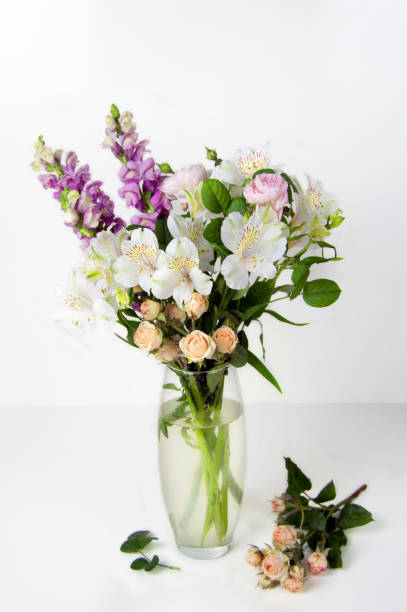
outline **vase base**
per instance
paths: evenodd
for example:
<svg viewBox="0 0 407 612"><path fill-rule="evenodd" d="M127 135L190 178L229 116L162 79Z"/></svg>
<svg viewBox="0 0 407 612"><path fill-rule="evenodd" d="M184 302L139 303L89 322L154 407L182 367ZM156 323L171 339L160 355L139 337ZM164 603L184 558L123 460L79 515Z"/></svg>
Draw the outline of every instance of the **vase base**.
<svg viewBox="0 0 407 612"><path fill-rule="evenodd" d="M226 544L221 546L213 547L195 547L185 546L177 544L178 549L185 555L191 558L202 560L209 560L218 558L226 554L230 548L230 544Z"/></svg>

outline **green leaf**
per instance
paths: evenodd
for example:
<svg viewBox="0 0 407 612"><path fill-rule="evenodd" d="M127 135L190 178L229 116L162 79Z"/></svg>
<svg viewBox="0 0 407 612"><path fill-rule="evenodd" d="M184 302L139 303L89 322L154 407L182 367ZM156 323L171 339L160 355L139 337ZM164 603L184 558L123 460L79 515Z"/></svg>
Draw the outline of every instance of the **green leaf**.
<svg viewBox="0 0 407 612"><path fill-rule="evenodd" d="M311 509L306 512L305 523L306 526L313 530L320 531L326 530L327 520L323 513L319 510L315 509Z"/></svg>
<svg viewBox="0 0 407 612"><path fill-rule="evenodd" d="M252 179L250 180L253 180L256 176L260 174L265 173L275 174L275 170L271 169L259 169L252 175Z"/></svg>
<svg viewBox="0 0 407 612"><path fill-rule="evenodd" d="M239 290L230 290L231 294L231 301L237 301L244 297L246 295L249 288L249 285L243 289Z"/></svg>
<svg viewBox="0 0 407 612"><path fill-rule="evenodd" d="M150 531L142 530L141 531L137 531L129 535L127 539L121 546L120 551L127 553L133 553L138 552L144 548L152 541L157 539Z"/></svg>
<svg viewBox="0 0 407 612"><path fill-rule="evenodd" d="M334 547L334 546L338 547L345 546L347 543L347 537L343 530L342 529L338 529L333 533L329 533L328 538L327 544L330 548L330 546Z"/></svg>
<svg viewBox="0 0 407 612"><path fill-rule="evenodd" d="M239 341L242 346L247 349L248 347L248 339L246 334L242 329L238 334Z"/></svg>
<svg viewBox="0 0 407 612"><path fill-rule="evenodd" d="M291 177L286 173L285 172L281 172L281 176L285 179L294 192L298 193L298 189L295 183Z"/></svg>
<svg viewBox="0 0 407 612"><path fill-rule="evenodd" d="M284 524L291 525L296 527L300 527L302 519L302 515L300 511L296 511L291 513L286 516L280 516L277 522L280 526L280 524Z"/></svg>
<svg viewBox="0 0 407 612"><path fill-rule="evenodd" d="M332 546L329 550L327 557L328 562L330 567L333 569L341 568L342 566L342 556L340 548L336 546Z"/></svg>
<svg viewBox="0 0 407 612"><path fill-rule="evenodd" d="M123 313L130 317L137 318L137 319L141 318L138 312L137 312L130 308L125 308L121 310Z"/></svg>
<svg viewBox="0 0 407 612"><path fill-rule="evenodd" d="M170 390L181 391L181 389L174 384L172 383L168 383L162 386L164 387L162 388Z"/></svg>
<svg viewBox="0 0 407 612"><path fill-rule="evenodd" d="M272 291L272 295L273 294L277 292L283 292L287 294L288 295L290 295L293 290L294 286L295 285L290 284L286 284L284 285L279 286L275 287Z"/></svg>
<svg viewBox="0 0 407 612"><path fill-rule="evenodd" d="M321 256L310 256L301 260L301 264L309 266L314 264L327 263L325 262L335 261L339 261L343 259L339 257L325 258Z"/></svg>
<svg viewBox="0 0 407 612"><path fill-rule="evenodd" d="M256 318L261 315L264 311L268 304L268 302L267 302L263 304L258 304L253 306L249 308L242 314L241 318L242 322L246 322L250 319Z"/></svg>
<svg viewBox="0 0 407 612"><path fill-rule="evenodd" d="M290 458L285 457L285 464L287 471L287 479L288 483L287 492L291 496L296 497L303 492L311 489L312 485L310 480Z"/></svg>
<svg viewBox="0 0 407 612"><path fill-rule="evenodd" d="M290 300L295 299L302 291L309 275L310 271L308 266L300 264L293 270L292 274L291 279L294 285L294 288L290 295Z"/></svg>
<svg viewBox="0 0 407 612"><path fill-rule="evenodd" d="M257 306L260 304L265 304L265 308L268 304L274 291L272 284L273 284L273 281L269 281L259 281L252 285L247 292L246 296L241 300L240 308L243 313L248 309L253 306Z"/></svg>
<svg viewBox="0 0 407 612"><path fill-rule="evenodd" d="M231 354L230 360L233 366L238 368L241 367L245 366L248 361L248 353L247 349L240 344L239 343Z"/></svg>
<svg viewBox="0 0 407 612"><path fill-rule="evenodd" d="M168 439L168 424L165 418L163 417L159 417L158 426L158 432ZM159 438L159 433L158 436Z"/></svg>
<svg viewBox="0 0 407 612"><path fill-rule="evenodd" d="M289 320L284 317L280 314L274 311L266 309L264 312L274 317L278 320L285 323L296 326L304 326L309 324L307 323L296 323Z"/></svg>
<svg viewBox="0 0 407 612"><path fill-rule="evenodd" d="M156 222L155 232L160 248L164 250L168 244L172 240L172 236L169 231L166 218L162 218L158 219L157 224Z"/></svg>
<svg viewBox="0 0 407 612"><path fill-rule="evenodd" d="M336 495L336 491L335 486L332 480L328 483L328 484L324 486L315 498L313 498L316 503L323 503L335 499Z"/></svg>
<svg viewBox="0 0 407 612"><path fill-rule="evenodd" d="M126 227L126 230L131 231L137 229L145 229L145 226L143 226L139 224L131 224Z"/></svg>
<svg viewBox="0 0 407 612"><path fill-rule="evenodd" d="M130 564L131 569L136 570L144 570L149 563L148 560L142 557L138 557Z"/></svg>
<svg viewBox="0 0 407 612"><path fill-rule="evenodd" d="M303 299L309 306L318 308L322 307L326 307L332 304L339 298L341 291L336 282L328 279L318 279L305 283L303 291Z"/></svg>
<svg viewBox="0 0 407 612"><path fill-rule="evenodd" d="M281 393L283 393L276 379L267 368L252 352L248 351L248 363L253 367L277 389Z"/></svg>
<svg viewBox="0 0 407 612"><path fill-rule="evenodd" d="M206 208L212 212L217 214L226 211L229 205L231 199L228 191L222 183L216 179L207 179L202 183L201 196L203 202Z"/></svg>
<svg viewBox="0 0 407 612"><path fill-rule="evenodd" d="M338 526L342 529L347 529L362 526L374 520L371 513L361 506L357 504L347 504L342 510L339 517L338 522Z"/></svg>
<svg viewBox="0 0 407 612"><path fill-rule="evenodd" d="M222 369L208 372L206 378L206 383L211 394L223 383L225 375L225 370L223 367Z"/></svg>
<svg viewBox="0 0 407 612"><path fill-rule="evenodd" d="M221 235L221 229L223 218L216 218L209 222L209 224L205 228L203 234L204 238L213 245L218 246L225 248L222 242Z"/></svg>
<svg viewBox="0 0 407 612"><path fill-rule="evenodd" d="M149 572L150 572L158 565L159 561L159 557L156 555L155 554L149 563L144 567L144 571Z"/></svg>
<svg viewBox="0 0 407 612"><path fill-rule="evenodd" d="M313 243L317 244L322 248L328 248L333 249L335 253L335 258L337 254L336 249L336 247L326 242L321 240L322 241L313 241Z"/></svg>
<svg viewBox="0 0 407 612"><path fill-rule="evenodd" d="M162 173L167 174L173 174L174 172L170 165L167 163L157 163L157 164L160 169Z"/></svg>
<svg viewBox="0 0 407 612"><path fill-rule="evenodd" d="M243 215L245 214L247 207L245 198L242 196L234 198L233 198L227 210L227 215L229 215L233 212L238 212Z"/></svg>

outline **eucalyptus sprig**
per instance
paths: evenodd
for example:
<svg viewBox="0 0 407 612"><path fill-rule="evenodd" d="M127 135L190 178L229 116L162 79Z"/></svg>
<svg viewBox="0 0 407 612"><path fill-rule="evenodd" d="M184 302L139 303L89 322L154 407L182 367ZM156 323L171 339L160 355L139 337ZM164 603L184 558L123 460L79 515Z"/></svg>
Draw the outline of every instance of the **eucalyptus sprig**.
<svg viewBox="0 0 407 612"><path fill-rule="evenodd" d="M130 565L131 569L136 570L143 570L147 572L153 571L156 567L160 567L180 571L179 567L167 565L159 562L160 560L158 555L154 554L152 558L149 558L142 550L154 540L159 540L148 530L140 530L135 532L134 532L128 536L126 541L121 545L120 550L126 553L140 553L141 556L137 557Z"/></svg>

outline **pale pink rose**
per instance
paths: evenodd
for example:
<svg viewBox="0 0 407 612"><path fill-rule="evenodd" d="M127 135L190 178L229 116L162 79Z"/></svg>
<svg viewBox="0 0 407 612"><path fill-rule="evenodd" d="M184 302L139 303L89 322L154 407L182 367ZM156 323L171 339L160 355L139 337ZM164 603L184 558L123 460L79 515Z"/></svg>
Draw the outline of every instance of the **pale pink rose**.
<svg viewBox="0 0 407 612"><path fill-rule="evenodd" d="M153 300L147 298L142 302L140 307L140 311L142 315L145 320L150 321L156 319L160 312L161 308L161 304Z"/></svg>
<svg viewBox="0 0 407 612"><path fill-rule="evenodd" d="M185 189L192 193L193 193L200 183L210 177L210 172L201 164L195 164L183 168L166 178L163 182L161 189L170 199L185 198Z"/></svg>
<svg viewBox="0 0 407 612"><path fill-rule="evenodd" d="M199 330L196 330L191 332L186 336L181 339L179 345L183 354L187 357L189 361L196 362L200 361L206 358L211 358L216 348L215 344L211 337Z"/></svg>
<svg viewBox="0 0 407 612"><path fill-rule="evenodd" d="M295 528L289 525L279 525L275 530L273 536L273 543L277 546L284 548L291 547L295 544L297 537L297 533Z"/></svg>
<svg viewBox="0 0 407 612"><path fill-rule="evenodd" d="M289 558L280 551L269 549L262 563L262 568L265 575L269 578L274 581L281 581L285 580L288 576Z"/></svg>
<svg viewBox="0 0 407 612"><path fill-rule="evenodd" d="M232 353L236 347L239 341L236 334L229 326L223 325L215 331L212 337L216 345L216 350L223 354Z"/></svg>
<svg viewBox="0 0 407 612"><path fill-rule="evenodd" d="M301 591L304 587L304 583L302 580L294 578L289 577L284 581L283 586L285 589L293 593L296 593Z"/></svg>
<svg viewBox="0 0 407 612"><path fill-rule="evenodd" d="M160 361L164 363L168 363L173 361L177 359L180 354L180 350L178 344L172 341L173 340L166 339L163 343L158 349L155 354L155 357Z"/></svg>
<svg viewBox="0 0 407 612"><path fill-rule="evenodd" d="M325 571L328 567L328 562L324 554L319 552L313 552L307 557L306 563L308 567L310 572L315 575L319 574Z"/></svg>
<svg viewBox="0 0 407 612"><path fill-rule="evenodd" d="M208 309L209 301L208 296L201 294L197 292L193 292L190 299L184 305L185 310L190 317L196 319L202 316Z"/></svg>
<svg viewBox="0 0 407 612"><path fill-rule="evenodd" d="M162 342L162 334L161 330L151 323L147 321L142 321L139 325L133 337L134 343L141 349L147 352L150 352L158 349Z"/></svg>
<svg viewBox="0 0 407 612"><path fill-rule="evenodd" d="M185 311L181 309L174 303L170 303L165 307L164 314L166 319L171 321L171 320L179 322L184 322L187 316Z"/></svg>
<svg viewBox="0 0 407 612"><path fill-rule="evenodd" d="M285 510L286 506L284 501L282 498L276 497L270 503L271 507L274 512L281 513Z"/></svg>
<svg viewBox="0 0 407 612"><path fill-rule="evenodd" d="M280 221L282 216L284 206L288 201L288 197L287 192L288 184L279 174L261 173L254 178L244 189L243 193L248 203L255 204L259 206L270 206L274 212L276 221Z"/></svg>
<svg viewBox="0 0 407 612"><path fill-rule="evenodd" d="M305 576L305 572L304 568L300 565L294 565L290 567L289 573L290 577L298 580L302 580Z"/></svg>
<svg viewBox="0 0 407 612"><path fill-rule="evenodd" d="M258 567L261 563L263 559L263 554L257 547L253 546L251 547L250 547L248 552L246 553L245 558L246 563L253 567Z"/></svg>

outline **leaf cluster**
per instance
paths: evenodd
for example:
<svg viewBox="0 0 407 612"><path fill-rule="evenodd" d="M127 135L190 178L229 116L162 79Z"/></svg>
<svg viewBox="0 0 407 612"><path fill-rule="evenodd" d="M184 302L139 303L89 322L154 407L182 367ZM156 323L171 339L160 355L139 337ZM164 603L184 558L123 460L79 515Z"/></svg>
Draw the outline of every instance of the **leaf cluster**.
<svg viewBox="0 0 407 612"><path fill-rule="evenodd" d="M301 530L303 547L307 546L313 550L320 550L329 549L327 557L330 567L337 568L342 567L342 557L341 548L347 544L346 530L367 524L373 520L372 514L360 505L353 503L354 499L367 488L364 484L342 501L335 503L336 489L332 479L314 497L308 493L312 487L311 481L291 459L286 456L285 463L287 471L287 488L281 497L284 501L285 509L280 513L277 521L279 525L285 524L292 525Z"/></svg>
<svg viewBox="0 0 407 612"><path fill-rule="evenodd" d="M152 572L157 566L175 570L179 570L180 568L174 566L170 566L160 563L159 555L155 554L150 560L142 551L154 540L159 540L148 530L139 530L129 535L125 542L121 545L120 550L125 553L140 553L141 555L134 560L130 565L131 569L136 571L143 570L146 572Z"/></svg>

